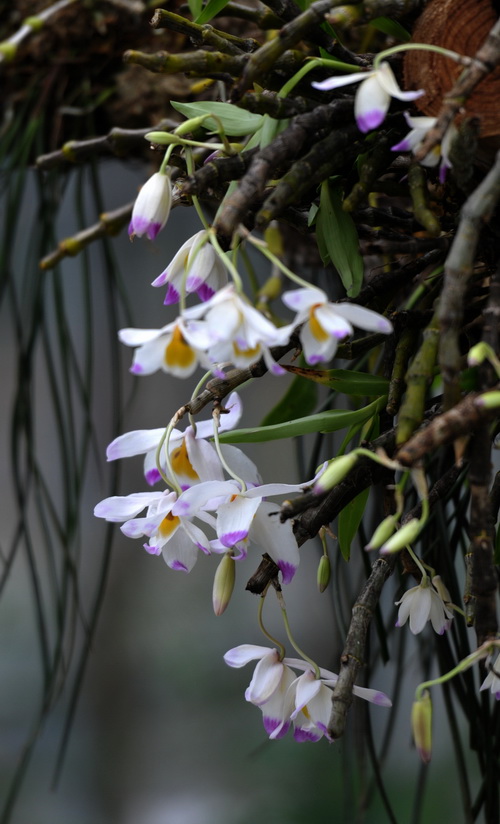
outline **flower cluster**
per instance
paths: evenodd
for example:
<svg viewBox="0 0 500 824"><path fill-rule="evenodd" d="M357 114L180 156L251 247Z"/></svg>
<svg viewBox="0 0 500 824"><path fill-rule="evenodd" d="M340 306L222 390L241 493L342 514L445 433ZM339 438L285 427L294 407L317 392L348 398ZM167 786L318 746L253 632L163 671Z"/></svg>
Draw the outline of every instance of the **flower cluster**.
<svg viewBox="0 0 500 824"><path fill-rule="evenodd" d="M245 693L246 700L262 709L264 727L270 739L282 738L293 724L293 735L296 741L317 741L324 736L331 740L328 730L332 699L332 690L338 679L337 674L321 668L317 675L312 669L310 664L300 659L280 657L278 650L249 644L245 644L229 650L223 658L230 667L239 668L252 661L258 661L250 684ZM393 704L383 692L354 686L353 691L355 695L379 706L389 707ZM302 671L302 675L297 676L294 670Z"/></svg>

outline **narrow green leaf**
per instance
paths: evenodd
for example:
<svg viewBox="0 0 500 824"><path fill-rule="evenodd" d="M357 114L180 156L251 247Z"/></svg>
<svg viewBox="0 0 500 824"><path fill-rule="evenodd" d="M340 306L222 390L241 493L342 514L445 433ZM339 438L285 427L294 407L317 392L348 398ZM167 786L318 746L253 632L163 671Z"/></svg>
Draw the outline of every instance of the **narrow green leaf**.
<svg viewBox="0 0 500 824"><path fill-rule="evenodd" d="M343 557L347 562L350 558L351 544L356 535L364 513L369 493L369 488L364 490L345 507L340 513L338 517L338 526L337 526L339 546Z"/></svg>
<svg viewBox="0 0 500 824"><path fill-rule="evenodd" d="M387 394L389 383L387 379L367 373L351 370L334 369L328 370L320 370L284 365L283 368L295 375L327 386L339 392L355 396L373 396Z"/></svg>
<svg viewBox="0 0 500 824"><path fill-rule="evenodd" d="M394 38L403 42L409 42L411 39L411 34L398 22L387 17L378 17L371 20L369 24L374 28Z"/></svg>
<svg viewBox="0 0 500 824"><path fill-rule="evenodd" d="M202 25L208 22L222 11L229 1L230 0L209 0L205 7L197 17L194 22Z"/></svg>
<svg viewBox="0 0 500 824"><path fill-rule="evenodd" d="M268 426L282 423L312 413L317 404L317 400L318 390L316 384L304 380L297 376L294 378L285 394L275 407L266 415L262 421L261 426Z"/></svg>
<svg viewBox="0 0 500 824"><path fill-rule="evenodd" d="M320 206L316 221L320 253L323 258L325 248L331 261L337 270L349 297L354 297L359 293L363 279L363 260L359 250L359 244L356 228L352 218L342 207L342 191L339 184L324 180L321 187Z"/></svg>
<svg viewBox="0 0 500 824"><path fill-rule="evenodd" d="M230 103L207 101L184 103L171 101L171 104L175 109L188 118L196 117L206 114L213 114L218 117L227 135L236 136L241 136L254 133L262 124L264 116L241 109ZM207 118L203 126L210 130L218 130L218 123L211 118Z"/></svg>
<svg viewBox="0 0 500 824"><path fill-rule="evenodd" d="M387 401L387 396L383 396L367 406L357 410L330 410L317 414L292 420L279 424L236 430L220 434L220 441L224 443L251 443L264 442L298 436L305 434L320 432L324 433L340 430L357 422L366 420L384 408Z"/></svg>
<svg viewBox="0 0 500 824"><path fill-rule="evenodd" d="M189 9L194 21L200 15L202 8L202 0L188 0L188 5Z"/></svg>

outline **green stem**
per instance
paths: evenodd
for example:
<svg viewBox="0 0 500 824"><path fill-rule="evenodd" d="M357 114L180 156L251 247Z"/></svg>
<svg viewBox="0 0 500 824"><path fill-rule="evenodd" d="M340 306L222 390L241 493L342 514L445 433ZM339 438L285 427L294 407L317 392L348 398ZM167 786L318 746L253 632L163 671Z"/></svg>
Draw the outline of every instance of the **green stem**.
<svg viewBox="0 0 500 824"><path fill-rule="evenodd" d="M229 271L236 287L236 290L240 295L243 291L243 286L241 278L237 269L226 252L224 252L218 241L215 231L212 227L210 230L212 244L217 253Z"/></svg>
<svg viewBox="0 0 500 824"><path fill-rule="evenodd" d="M222 454L220 444L218 428L219 428L219 415L216 408L213 413L214 435L214 444L220 461L223 467L230 476L232 478L239 483L242 493L246 492L247 488L245 483L230 467L225 460Z"/></svg>
<svg viewBox="0 0 500 824"><path fill-rule="evenodd" d="M311 288L311 284L300 277L293 272L275 255L270 251L265 242L258 239L249 234L246 238L253 245L277 267L291 280L301 287L309 289Z"/></svg>
<svg viewBox="0 0 500 824"><path fill-rule="evenodd" d="M468 66L473 62L473 58L461 55L455 52L436 45L420 43L409 43L398 45L382 51L374 58L373 65L374 70L378 69L382 61L387 57L391 55L402 51L411 50L431 51L442 55L449 58L462 65Z"/></svg>
<svg viewBox="0 0 500 824"><path fill-rule="evenodd" d="M321 676L319 667L314 660L309 657L299 646L296 642L292 634L288 618L285 604L282 592L277 590L276 594L281 610L286 631L288 638L294 649L298 654L302 658L311 665L315 673L316 678L320 679Z"/></svg>
<svg viewBox="0 0 500 824"><path fill-rule="evenodd" d="M170 421L170 422L163 434L156 451L156 466L164 482L169 485L180 495L182 490L176 479L175 473L172 466L169 453L169 444L171 433L174 428L176 421L176 417ZM161 450L165 444L165 461L168 473L168 477L163 471L161 465Z"/></svg>
<svg viewBox="0 0 500 824"><path fill-rule="evenodd" d="M162 174L167 174L166 170L175 144L170 144L167 149L164 157L161 164L159 171Z"/></svg>
<svg viewBox="0 0 500 824"><path fill-rule="evenodd" d="M284 645L282 644L268 632L264 625L262 616L263 612L264 603L267 592L269 588L269 583L261 597L259 602L258 615L258 623L260 628L262 632L271 642L277 646L280 660L283 660L286 651Z"/></svg>

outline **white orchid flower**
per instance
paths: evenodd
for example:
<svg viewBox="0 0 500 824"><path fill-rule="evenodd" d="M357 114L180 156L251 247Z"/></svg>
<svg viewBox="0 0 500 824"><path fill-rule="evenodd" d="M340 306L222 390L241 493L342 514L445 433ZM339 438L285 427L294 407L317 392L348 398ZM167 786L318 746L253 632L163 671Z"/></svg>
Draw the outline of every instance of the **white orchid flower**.
<svg viewBox="0 0 500 824"><path fill-rule="evenodd" d="M365 330L391 334L393 327L389 320L374 311L349 303L331 303L323 291L314 287L285 292L282 297L283 303L298 313L293 325L303 324L299 333L306 361L310 364L332 360L338 347L338 341L353 333L353 325Z"/></svg>
<svg viewBox="0 0 500 824"><path fill-rule="evenodd" d="M184 490L201 481L225 479L223 469L214 446L205 440L213 435L213 419L196 421L196 433L190 425L183 432L174 428L171 433L169 444L170 461L175 474L175 479ZM144 465L144 473L147 483L152 486L162 479L156 461L156 454L158 446L165 433L165 428L132 431L119 436L108 445L106 453L108 461L145 454ZM248 485L259 485L262 481L256 465L236 446L221 444L223 458ZM225 403L226 413L220 416L219 432L227 431L238 425L242 412L241 399L237 393L232 393ZM168 475L163 449L159 459L163 474Z"/></svg>
<svg viewBox="0 0 500 824"><path fill-rule="evenodd" d="M199 364L207 365L203 352L203 347L207 341L207 330L203 329L200 337L200 323L192 322L187 323L182 317L159 329L144 329L128 328L120 330L118 334L121 342L136 349L130 371L134 374L141 375L148 375L152 374L160 369L177 377L187 377L191 376Z"/></svg>
<svg viewBox="0 0 500 824"><path fill-rule="evenodd" d="M250 684L245 693L246 700L261 708L265 729L271 739L278 739L285 735L293 721L294 727L294 738L298 741L316 741L326 734L331 711L332 688L338 679L336 674L321 668L319 680L311 669L311 665L303 660L285 657L281 659L277 650L266 647L248 644L244 644L229 650L223 658L230 667L239 668L252 661L258 661ZM379 706L389 707L393 704L386 695L379 691L354 686L352 691L355 695ZM298 679L293 670L304 671Z"/></svg>
<svg viewBox="0 0 500 824"><path fill-rule="evenodd" d="M270 347L287 343L293 330L291 326L277 328L258 311L241 297L236 291L232 283L218 292L207 303L186 310L185 318L204 317L207 338L205 344L205 349L211 362L216 363L230 362L241 368L247 367L263 356L267 367L274 374L281 374L285 371L276 363L270 352Z"/></svg>
<svg viewBox="0 0 500 824"><path fill-rule="evenodd" d="M152 286L157 287L167 285L167 291L164 304L169 305L178 302L183 289L187 295L196 292L202 301L207 301L219 290L227 284L227 271L221 259L217 254L208 239L209 233L205 230L201 230L186 241L180 248L164 271L152 282Z"/></svg>
<svg viewBox="0 0 500 824"><path fill-rule="evenodd" d="M366 133L378 127L384 120L390 106L391 97L403 101L412 101L425 94L425 90L409 91L401 91L389 63L382 61L378 68L372 71L355 73L344 76L332 77L324 81L311 83L316 88L322 90L330 90L354 83L361 83L355 97L354 111L357 124L360 131Z"/></svg>
<svg viewBox="0 0 500 824"><path fill-rule="evenodd" d="M491 667L489 672L482 684L480 688L481 691L489 689L498 702L500 699L500 653L494 663L490 665Z"/></svg>
<svg viewBox="0 0 500 824"><path fill-rule="evenodd" d="M411 151L415 153L428 132L437 123L437 118L431 117L412 117L407 113L405 113L405 118L411 131L398 143L391 147L393 151ZM451 146L458 133L454 124L451 124L446 131L441 144L436 147L429 153L424 158L421 162L422 165L429 167L437 166L441 160L439 176L441 182L444 182L447 172L452 166L449 156Z"/></svg>
<svg viewBox="0 0 500 824"><path fill-rule="evenodd" d="M290 522L281 523L276 512L276 506L262 499L268 496L281 495L302 490L304 485L278 484L265 484L242 491L239 483L234 480L219 482L213 481L197 484L181 494L173 509L174 515L184 515L189 518L195 517L197 513L207 511L216 511L216 529L220 548L212 542L213 551L223 551L236 547L239 552L238 559L246 555L247 542L256 544L271 556L282 573L284 584L288 583L293 577L299 563L299 552Z"/></svg>
<svg viewBox="0 0 500 824"><path fill-rule="evenodd" d="M453 616L453 612L441 596L437 588L432 584L427 575L424 575L419 585L408 590L396 604L399 608L396 626L401 628L409 618L410 631L414 634L418 634L423 630L427 622L430 621L435 632L440 635L449 629Z"/></svg>
<svg viewBox="0 0 500 824"><path fill-rule="evenodd" d="M177 498L176 492L167 491L161 492L136 493L126 496L113 496L105 499L95 506L94 515L112 522L122 522L121 531L130 538L149 537L149 542L143 545L147 552L156 555L162 554L165 561L172 569L188 572L194 567L199 551L210 554L210 544L204 532L187 518L173 515L172 510ZM208 513L202 513L203 519L210 524L214 521ZM135 517L147 507L146 517Z"/></svg>
<svg viewBox="0 0 500 824"><path fill-rule="evenodd" d="M150 177L140 190L134 204L128 231L130 237L147 235L150 240L154 240L167 221L170 213L172 198L172 190L170 176L165 173L157 172Z"/></svg>

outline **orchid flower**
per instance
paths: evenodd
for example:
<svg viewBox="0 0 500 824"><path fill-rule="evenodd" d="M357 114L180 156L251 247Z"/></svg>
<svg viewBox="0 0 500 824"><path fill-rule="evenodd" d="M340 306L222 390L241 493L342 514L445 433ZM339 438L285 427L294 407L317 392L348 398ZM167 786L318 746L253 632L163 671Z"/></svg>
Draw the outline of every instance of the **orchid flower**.
<svg viewBox="0 0 500 824"><path fill-rule="evenodd" d="M130 238L146 234L150 240L154 240L167 221L171 209L172 193L170 176L166 173L158 172L150 177L140 190L134 204L128 231Z"/></svg>
<svg viewBox="0 0 500 824"><path fill-rule="evenodd" d="M389 320L374 311L349 303L331 303L323 291L314 287L285 292L282 297L284 303L290 308L298 312L293 325L303 324L299 333L306 361L310 364L331 360L335 354L339 340L353 333L353 325L366 330L390 334L393 327Z"/></svg>
<svg viewBox="0 0 500 824"><path fill-rule="evenodd" d="M208 240L208 234L207 230L201 230L186 241L180 248L165 270L152 282L152 286L157 287L167 285L167 291L164 304L168 305L179 302L180 296L183 289L188 294L196 292L202 301L206 301L210 298L220 289L227 284L227 271L222 261Z"/></svg>
<svg viewBox="0 0 500 824"><path fill-rule="evenodd" d="M172 510L177 498L176 492L165 491L161 492L136 493L126 496L115 496L106 498L95 506L94 515L112 522L124 522L120 529L127 537L136 538L146 536L150 540L143 546L149 554L162 555L168 566L173 569L188 572L192 569L197 559L198 550L210 554L210 544L203 531L187 518L173 515ZM213 520L208 513L200 513L206 523L212 524ZM146 517L135 517L147 507Z"/></svg>
<svg viewBox="0 0 500 824"><path fill-rule="evenodd" d="M193 307L185 311L185 318L204 317L205 327L207 334L205 349L212 363L230 362L241 368L247 367L263 356L267 367L273 374L281 374L285 371L276 363L269 350L273 346L282 345L288 342L292 331L290 326L277 328L258 311L244 300L235 290L232 283L218 292L207 302L197 307Z"/></svg>
<svg viewBox="0 0 500 824"><path fill-rule="evenodd" d="M355 118L360 131L364 133L376 128L383 122L390 106L391 97L403 101L412 101L425 94L425 90L409 91L401 91L389 63L382 61L378 68L369 72L355 73L344 76L336 76L320 82L311 83L315 88L326 91L359 82L360 86L356 93L354 107Z"/></svg>
<svg viewBox="0 0 500 824"><path fill-rule="evenodd" d="M222 548L213 547L215 551L223 551L235 547L240 550L237 558L245 557L247 539L265 549L281 570L284 583L288 583L294 575L299 562L298 548L289 522L281 523L278 518L268 517L277 509L271 503L263 501L263 497L286 494L303 490L304 485L278 484L266 484L243 491L238 481L231 480L223 482L213 481L201 483L188 489L181 494L173 509L174 515L184 515L191 518L201 511L217 511L216 527L217 535Z"/></svg>
<svg viewBox="0 0 500 824"><path fill-rule="evenodd" d="M500 653L496 659L495 663L491 665L490 671L483 682L480 688L481 691L489 689L498 702L500 699Z"/></svg>
<svg viewBox="0 0 500 824"><path fill-rule="evenodd" d="M183 490L201 481L225 479L223 469L214 446L205 440L213 435L213 419L196 421L196 433L191 425L182 432L176 429L172 430L169 443L169 456L176 480ZM148 430L137 430L125 433L111 442L107 448L106 455L108 461L145 454L144 472L147 483L152 486L162 479L156 463L157 448L165 432L165 427ZM259 485L262 481L256 466L239 448L231 445L221 444L221 451L225 460L248 485ZM220 416L219 432L227 431L235 427L239 422L242 412L241 400L237 393L231 393L225 404L227 413ZM163 452L160 457L162 472L168 474Z"/></svg>
<svg viewBox="0 0 500 824"><path fill-rule="evenodd" d="M427 133L437 123L437 118L431 117L411 117L408 113L404 113L407 123L411 130L400 142L391 147L393 151L410 151L415 152L422 142ZM432 167L438 165L441 157L440 171L439 176L442 183L444 182L446 173L452 166L449 156L450 152L451 146L458 133L457 129L453 123L447 129L443 138L442 143L425 156L421 162L423 166Z"/></svg>
<svg viewBox="0 0 500 824"><path fill-rule="evenodd" d="M332 689L339 677L333 672L320 668L320 678L317 678L309 663L301 659L289 658L280 658L278 650L247 644L229 650L223 658L230 667L239 668L254 660L258 661L250 684L245 693L246 700L260 707L263 713L264 728L271 739L281 738L289 729L292 721L294 725L294 738L298 741L317 741L324 735L328 736L327 727L330 718ZM353 694L380 706L391 707L391 701L385 694L379 691L353 686ZM292 670L304 671L297 679Z"/></svg>
<svg viewBox="0 0 500 824"><path fill-rule="evenodd" d="M429 620L435 632L440 635L450 628L453 612L445 602L435 585L431 583L427 575L423 575L422 579L419 585L408 590L396 604L399 608L396 626L401 628L409 618L410 629L413 634L417 634L421 632Z"/></svg>
<svg viewBox="0 0 500 824"><path fill-rule="evenodd" d="M148 375L152 374L160 369L177 377L190 377L200 363L207 365L202 350L207 340L207 333L205 329L200 339L199 324L193 323L186 323L182 317L159 329L143 329L127 328L119 331L119 338L122 343L136 348L130 371L134 374L141 375Z"/></svg>

